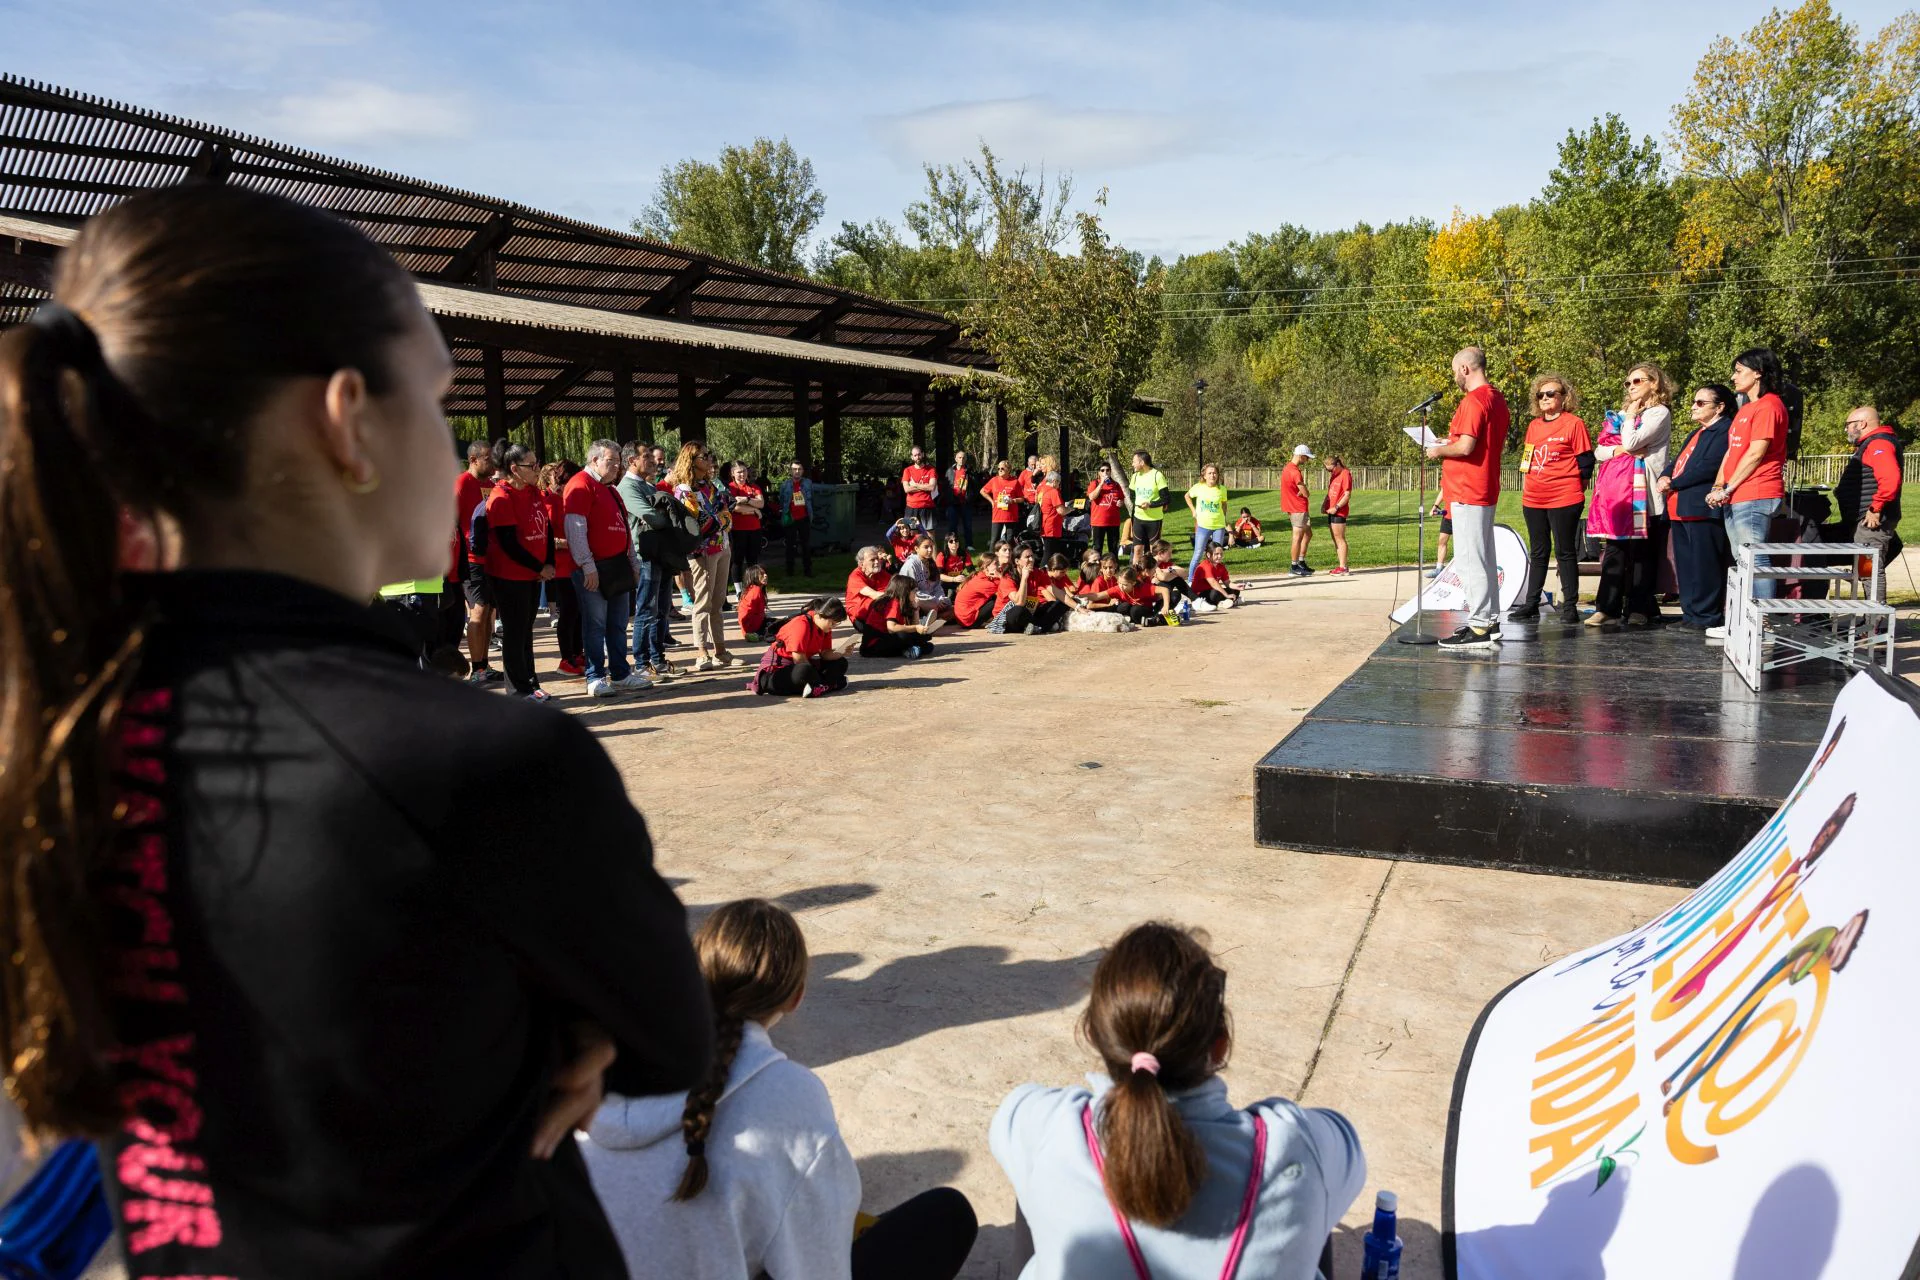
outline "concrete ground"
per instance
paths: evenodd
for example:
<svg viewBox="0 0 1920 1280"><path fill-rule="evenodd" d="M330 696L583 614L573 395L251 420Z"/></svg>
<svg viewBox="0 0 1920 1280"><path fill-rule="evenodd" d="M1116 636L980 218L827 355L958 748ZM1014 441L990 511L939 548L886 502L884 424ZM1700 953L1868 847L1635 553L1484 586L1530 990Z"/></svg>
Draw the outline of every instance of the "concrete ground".
<svg viewBox="0 0 1920 1280"><path fill-rule="evenodd" d="M914 662L856 662L850 690L817 703L749 696L742 676L676 684L619 705L562 700L600 733L655 832L660 866L695 910L742 895L772 896L798 912L815 958L807 1002L774 1038L827 1082L875 1211L935 1183L959 1185L975 1202L984 1228L965 1275L1014 1277L1013 1196L986 1147L986 1127L1001 1097L1020 1082L1072 1083L1097 1064L1073 1030L1098 950L1129 924L1155 916L1205 928L1228 971L1237 1042L1227 1077L1238 1102L1280 1094L1347 1112L1361 1132L1372 1173L1337 1242L1338 1268L1351 1275L1376 1189L1400 1192L1407 1277L1437 1277L1442 1151L1453 1075L1466 1034L1487 999L1546 960L1627 930L1670 905L1679 890L1261 849L1252 842L1252 765L1386 635L1392 570L1254 582L1247 607L1178 629L1121 635L943 637L937 657Z"/></svg>

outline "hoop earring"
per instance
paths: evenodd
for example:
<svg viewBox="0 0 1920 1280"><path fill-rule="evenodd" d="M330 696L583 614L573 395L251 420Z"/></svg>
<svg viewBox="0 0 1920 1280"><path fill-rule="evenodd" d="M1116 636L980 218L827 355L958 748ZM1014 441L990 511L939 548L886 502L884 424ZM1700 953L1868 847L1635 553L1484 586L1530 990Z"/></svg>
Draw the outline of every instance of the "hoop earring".
<svg viewBox="0 0 1920 1280"><path fill-rule="evenodd" d="M350 494L357 496L368 496L379 489L381 481L377 471L371 473L367 480L357 480L351 472L343 469L341 473L341 481Z"/></svg>

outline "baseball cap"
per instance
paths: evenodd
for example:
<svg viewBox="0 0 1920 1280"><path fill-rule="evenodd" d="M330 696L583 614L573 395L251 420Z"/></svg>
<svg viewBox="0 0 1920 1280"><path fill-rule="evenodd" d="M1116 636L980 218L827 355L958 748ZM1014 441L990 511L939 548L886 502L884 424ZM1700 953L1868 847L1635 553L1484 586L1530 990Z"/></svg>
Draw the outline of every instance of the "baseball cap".
<svg viewBox="0 0 1920 1280"><path fill-rule="evenodd" d="M1310 458L1315 457L1309 448L1305 443L1296 445L1293 452L1296 457L1304 456Z"/></svg>

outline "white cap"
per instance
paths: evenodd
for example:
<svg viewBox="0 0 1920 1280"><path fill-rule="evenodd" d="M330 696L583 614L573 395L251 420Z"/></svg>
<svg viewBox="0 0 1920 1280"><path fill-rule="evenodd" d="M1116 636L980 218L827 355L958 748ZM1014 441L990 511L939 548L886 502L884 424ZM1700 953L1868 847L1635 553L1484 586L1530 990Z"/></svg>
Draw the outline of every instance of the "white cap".
<svg viewBox="0 0 1920 1280"><path fill-rule="evenodd" d="M1303 443L1296 445L1293 456L1298 457L1304 456L1310 458L1314 456L1309 447Z"/></svg>

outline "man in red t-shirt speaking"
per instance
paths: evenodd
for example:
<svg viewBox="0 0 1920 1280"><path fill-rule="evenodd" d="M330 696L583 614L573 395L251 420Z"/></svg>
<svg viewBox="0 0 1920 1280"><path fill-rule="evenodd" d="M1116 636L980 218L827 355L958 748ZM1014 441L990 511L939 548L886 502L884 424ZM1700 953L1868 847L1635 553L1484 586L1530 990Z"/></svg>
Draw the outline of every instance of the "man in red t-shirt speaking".
<svg viewBox="0 0 1920 1280"><path fill-rule="evenodd" d="M1455 567L1466 599L1467 621L1451 635L1439 640L1440 647L1454 649L1491 649L1500 642L1497 566L1493 541L1494 515L1500 487L1500 470L1509 424L1509 410L1503 396L1487 379L1484 349L1468 346L1454 356L1451 371L1457 386L1465 393L1451 420L1447 441L1427 447L1428 458L1442 460L1442 487L1450 502Z"/></svg>

